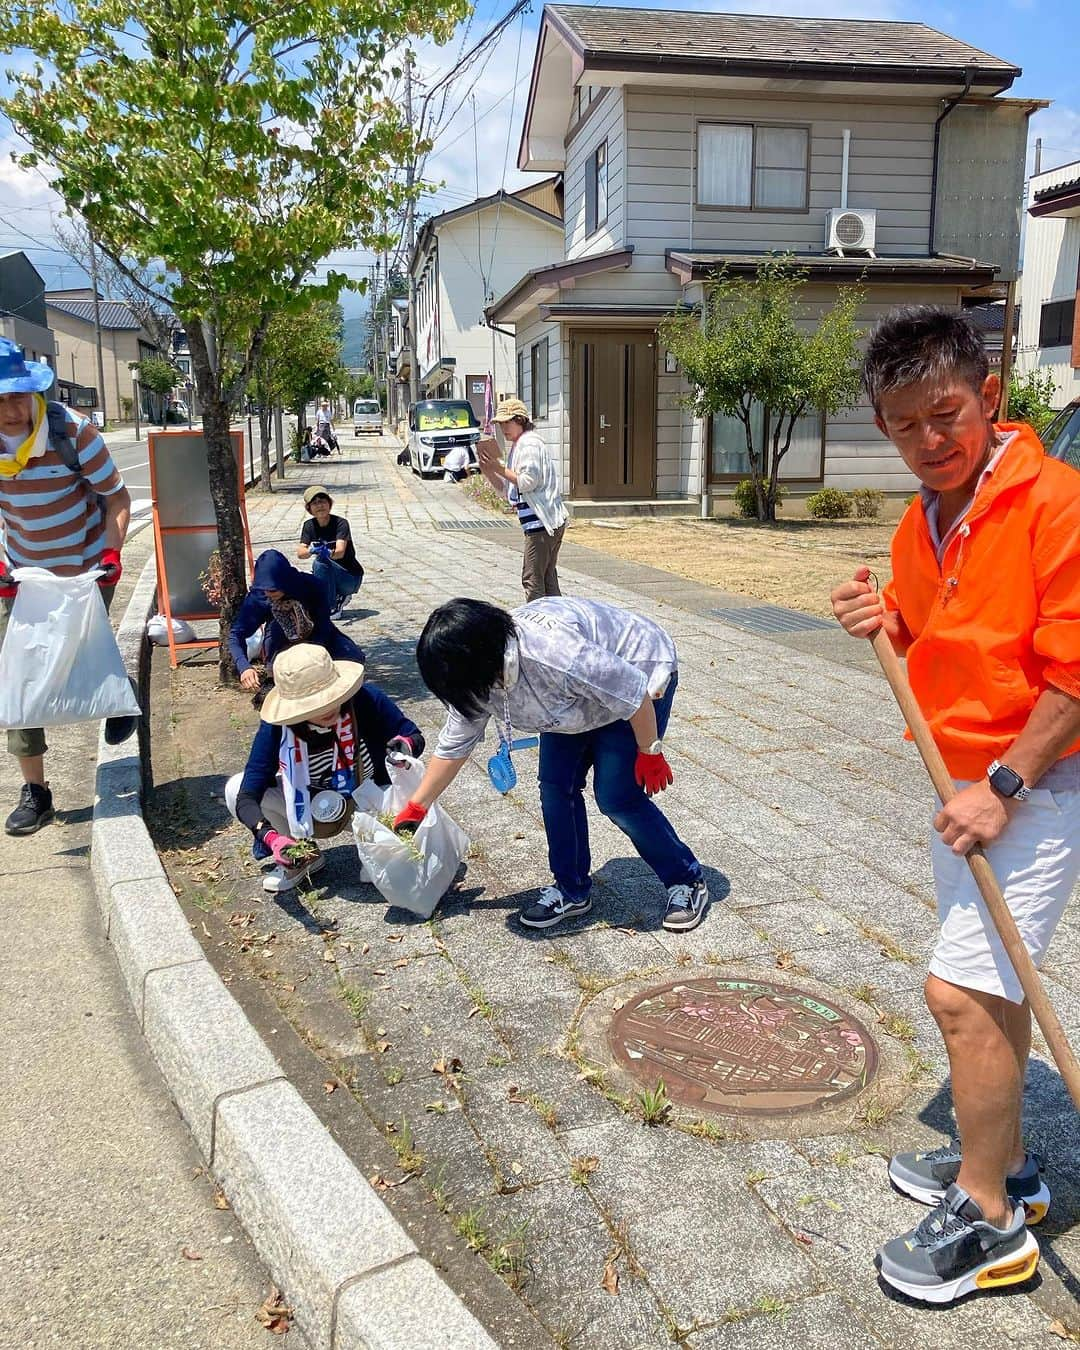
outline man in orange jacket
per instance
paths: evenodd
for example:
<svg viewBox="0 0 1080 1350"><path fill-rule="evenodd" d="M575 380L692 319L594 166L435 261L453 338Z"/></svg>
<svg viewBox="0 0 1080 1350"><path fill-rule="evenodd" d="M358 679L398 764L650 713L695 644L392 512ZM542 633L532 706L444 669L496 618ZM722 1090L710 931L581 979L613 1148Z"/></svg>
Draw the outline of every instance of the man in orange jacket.
<svg viewBox="0 0 1080 1350"><path fill-rule="evenodd" d="M934 1209L914 1229L880 1247L876 1263L885 1282L920 1300L945 1304L973 1290L1028 1280L1038 1267L1039 1247L1025 1225L1042 1219L1051 1198L1036 1159L1025 1151L1021 1131L1022 1093L1031 1037L1030 1009L963 858L977 842L985 847L1028 949L1038 966L1080 874L1080 475L1064 463L1046 459L1036 434L1025 424L994 424L1001 384L989 368L979 334L964 316L941 308L897 309L879 324L869 342L863 377L879 426L923 485L899 523L892 545L894 579L879 597L864 566L831 594L834 613L850 636L867 637L883 625L897 653L906 657L909 679L960 792L933 817L932 854L941 930L925 985L926 1002L946 1041L959 1138L932 1152L899 1154L888 1165L894 1186Z"/></svg>

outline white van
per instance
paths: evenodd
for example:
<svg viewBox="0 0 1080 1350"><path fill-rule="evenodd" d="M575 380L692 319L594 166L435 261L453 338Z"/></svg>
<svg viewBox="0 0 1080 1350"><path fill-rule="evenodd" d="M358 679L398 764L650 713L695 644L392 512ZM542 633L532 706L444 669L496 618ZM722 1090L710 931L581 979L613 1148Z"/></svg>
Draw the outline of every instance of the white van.
<svg viewBox="0 0 1080 1350"><path fill-rule="evenodd" d="M372 432L381 436L383 429L383 423L381 407L377 400L369 399L356 399L353 410L354 434L359 437L362 433Z"/></svg>

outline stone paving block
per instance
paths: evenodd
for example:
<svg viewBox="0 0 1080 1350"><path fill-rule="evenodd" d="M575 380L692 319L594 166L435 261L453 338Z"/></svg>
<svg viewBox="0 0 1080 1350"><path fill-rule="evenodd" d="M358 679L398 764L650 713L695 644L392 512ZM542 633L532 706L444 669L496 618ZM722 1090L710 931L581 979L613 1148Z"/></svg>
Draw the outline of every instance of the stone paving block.
<svg viewBox="0 0 1080 1350"><path fill-rule="evenodd" d="M131 1001L141 1024L143 1016L144 979L152 970L205 960L203 952L180 908L170 885L163 879L120 883L113 887L109 936Z"/></svg>
<svg viewBox="0 0 1080 1350"><path fill-rule="evenodd" d="M142 818L137 801L125 801L123 813L117 814L103 814L96 816L91 831L91 870L97 899L105 929L108 934L112 887L118 883L141 880L165 881L165 874Z"/></svg>
<svg viewBox="0 0 1080 1350"><path fill-rule="evenodd" d="M207 962L153 972L145 980L144 1034L176 1102L204 1156L210 1159L215 1100L223 1093L236 1091L281 1076L281 1069L236 1002Z"/></svg>
<svg viewBox="0 0 1080 1350"><path fill-rule="evenodd" d="M335 1292L345 1281L416 1253L415 1245L291 1085L281 1082L223 1100L219 1109L218 1144L214 1168L236 1212L276 1283L287 1290L297 1323L314 1350L330 1350L330 1321Z"/></svg>
<svg viewBox="0 0 1080 1350"><path fill-rule="evenodd" d="M338 1302L334 1350L497 1350L497 1345L427 1261L415 1256L391 1268L376 1271L344 1290Z"/></svg>
<svg viewBox="0 0 1080 1350"><path fill-rule="evenodd" d="M694 1350L789 1350L792 1345L811 1347L843 1346L845 1350L880 1350L881 1342L838 1293L826 1293L782 1303L773 1312L752 1307L744 1313L733 1308L727 1322L693 1335Z"/></svg>

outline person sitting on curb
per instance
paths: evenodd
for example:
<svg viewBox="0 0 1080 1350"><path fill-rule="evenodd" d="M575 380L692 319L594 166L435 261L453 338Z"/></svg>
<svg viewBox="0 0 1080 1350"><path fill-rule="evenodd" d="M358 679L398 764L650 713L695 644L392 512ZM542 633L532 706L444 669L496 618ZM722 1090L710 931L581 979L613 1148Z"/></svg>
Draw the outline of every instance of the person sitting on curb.
<svg viewBox="0 0 1080 1350"><path fill-rule="evenodd" d="M527 602L546 596L560 596L557 561L568 517L560 490L556 465L543 440L536 432L525 405L519 398L502 400L493 415L510 447L506 462L502 461L497 443L492 437L482 439L477 447L480 468L488 482L516 508L524 534L522 582Z"/></svg>
<svg viewBox="0 0 1080 1350"><path fill-rule="evenodd" d="M27 361L21 348L6 338L0 338L0 523L3 527L3 549L0 553L0 639L2 643L17 590L11 568L38 567L65 577L100 568L104 573L99 583L105 604L109 608L122 571L121 556L130 518L130 496L100 434L89 420L42 396L54 383L54 372L45 362ZM18 758L23 781L18 803L5 822L6 833L15 836L32 834L54 818L53 796L45 775L46 737L42 728L26 728L7 731L7 751ZM127 716L107 719L104 730L108 744L120 744L136 730L138 718Z"/></svg>
<svg viewBox="0 0 1080 1350"><path fill-rule="evenodd" d="M312 558L312 574L325 585L330 603L330 615L333 619L342 613L346 600L356 593L363 581L364 569L357 560L348 519L331 514L332 499L325 487L313 486L305 490L303 498L309 518L304 522L297 554L300 559Z"/></svg>
<svg viewBox="0 0 1080 1350"><path fill-rule="evenodd" d="M344 830L352 813L351 793L368 778L381 787L388 787L387 759L396 756L420 757L426 741L417 727L381 689L364 683L364 666L349 660L334 661L324 648L303 642L282 653L277 660L275 687L267 694L245 770L229 778L224 792L228 810L253 833L252 854L258 862L273 858L277 865L263 880L263 890L277 894L293 890L302 880L325 865L317 850L309 860L293 864L285 852L299 840L330 837Z"/></svg>
<svg viewBox="0 0 1080 1350"><path fill-rule="evenodd" d="M262 681L247 655L246 641L263 626L262 660L271 676L276 655L285 648L305 641L324 647L333 658L363 663L365 655L358 645L331 622L330 609L325 586L316 578L293 567L281 552L267 549L256 561L251 587L240 608L230 630L229 649L240 675L240 685L257 695Z"/></svg>
<svg viewBox="0 0 1080 1350"><path fill-rule="evenodd" d="M883 626L897 654L907 657L908 676L959 793L934 815L931 851L941 928L925 985L925 1000L945 1039L959 1139L942 1148L893 1156L888 1173L897 1189L934 1208L913 1230L881 1246L876 1259L883 1280L915 1299L949 1303L975 1289L1027 1281L1038 1267L1039 1247L1024 1225L1044 1216L1051 1196L1022 1137L1022 1096L1031 1040L1030 1008L964 859L974 845L983 845L1032 960L1039 966L1080 874L1080 476L1066 464L1046 458L1038 437L1027 424L994 424L1001 382L989 369L981 335L964 316L941 308L919 307L894 310L873 332L865 359L864 380L880 429L923 485L898 525L892 544L893 580L879 597L864 566L831 594L834 613L848 634L864 639Z"/></svg>
<svg viewBox="0 0 1080 1350"><path fill-rule="evenodd" d="M591 910L591 863L583 789L589 768L593 769L593 790L599 809L625 833L668 891L663 927L677 932L695 928L702 918L709 896L700 864L650 797L674 781L661 746L678 681L675 643L659 625L626 610L601 602L560 598L540 599L511 613L482 601L456 598L430 615L416 649L423 682L449 709L435 752L415 795L394 821L395 830L414 828L457 775L494 718L507 754L516 730L540 732L539 780L541 805L554 881L518 917L527 928L545 929Z"/></svg>

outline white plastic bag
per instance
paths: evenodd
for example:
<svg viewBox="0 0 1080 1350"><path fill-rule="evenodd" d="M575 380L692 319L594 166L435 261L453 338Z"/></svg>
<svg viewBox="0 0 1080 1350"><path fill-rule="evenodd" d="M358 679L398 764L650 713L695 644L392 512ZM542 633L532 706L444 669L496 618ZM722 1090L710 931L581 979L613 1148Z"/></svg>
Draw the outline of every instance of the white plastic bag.
<svg viewBox="0 0 1080 1350"><path fill-rule="evenodd" d="M246 643L246 654L249 661L253 662L261 658L264 633L264 626L260 626L256 631L247 638Z"/></svg>
<svg viewBox="0 0 1080 1350"><path fill-rule="evenodd" d="M18 586L0 656L0 728L48 727L140 713L97 583L98 569L75 577L59 577L45 569L29 567L12 570Z"/></svg>
<svg viewBox="0 0 1080 1350"><path fill-rule="evenodd" d="M150 642L156 645L163 646L168 645L168 627L165 615L160 613L152 616L147 622L147 635ZM182 619L174 618L171 622L174 641L178 643L194 642L196 638L195 631L191 624Z"/></svg>
<svg viewBox="0 0 1080 1350"><path fill-rule="evenodd" d="M376 819L378 815L395 815L405 806L423 778L423 763L409 758L404 765L387 764L392 785L384 791L368 779L353 793L358 808L351 822L358 853L369 880L389 904L404 908L424 919L429 918L452 883L471 841L439 805L430 807L409 844Z"/></svg>

